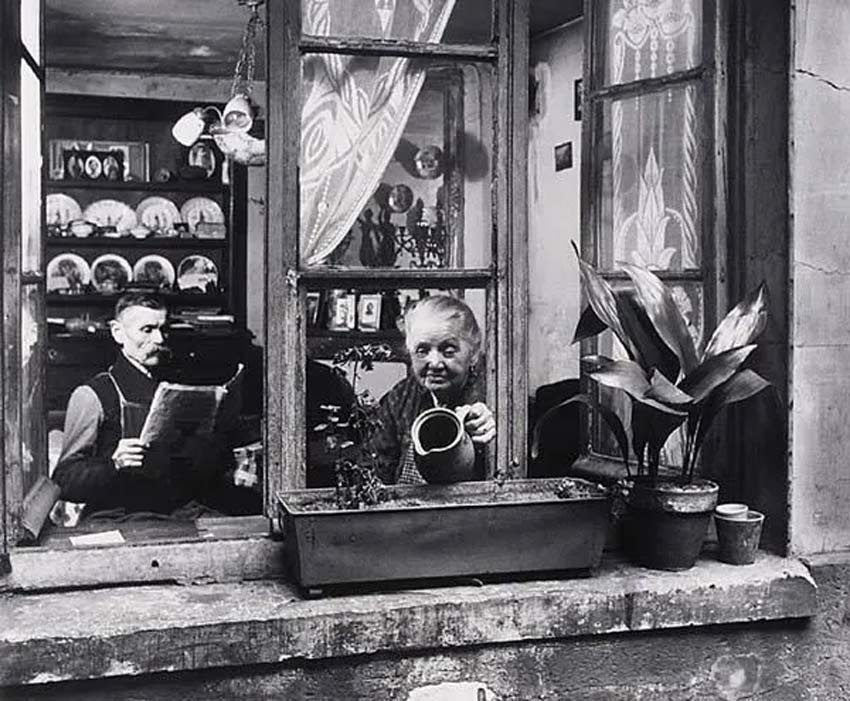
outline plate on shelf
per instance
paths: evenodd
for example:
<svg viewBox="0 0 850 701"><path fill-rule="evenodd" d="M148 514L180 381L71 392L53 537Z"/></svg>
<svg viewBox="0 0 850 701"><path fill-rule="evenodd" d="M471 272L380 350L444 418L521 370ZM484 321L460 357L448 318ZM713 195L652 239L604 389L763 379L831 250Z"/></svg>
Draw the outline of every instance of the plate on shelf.
<svg viewBox="0 0 850 701"><path fill-rule="evenodd" d="M175 271L173 265L164 256L152 254L141 257L133 266L133 278L134 282L141 283L154 284L160 288L172 286L175 280Z"/></svg>
<svg viewBox="0 0 850 701"><path fill-rule="evenodd" d="M205 293L211 283L214 288L218 283L218 269L214 262L204 255L189 255L180 261L177 270L177 285L180 290L198 289Z"/></svg>
<svg viewBox="0 0 850 701"><path fill-rule="evenodd" d="M175 223L181 222L180 212L172 201L164 197L154 196L146 198L136 208L137 221L153 232L166 232L174 227Z"/></svg>
<svg viewBox="0 0 850 701"><path fill-rule="evenodd" d="M46 225L56 225L62 227L68 225L71 221L81 219L82 217L82 211L75 199L63 193L55 193L47 195L46 203Z"/></svg>
<svg viewBox="0 0 850 701"><path fill-rule="evenodd" d="M61 253L52 258L49 262L46 269L46 283L48 292L80 293L91 280L91 270L87 262L81 256L71 253Z"/></svg>
<svg viewBox="0 0 850 701"><path fill-rule="evenodd" d="M91 266L91 274L92 282L96 290L105 294L115 293L125 288L132 279L133 275L131 266L126 259L116 254L108 253L100 256L94 260Z"/></svg>
<svg viewBox="0 0 850 701"><path fill-rule="evenodd" d="M181 208L180 213L183 221L188 224L190 233L203 238L224 238L224 214L218 203L211 199L204 197L195 197L186 201Z"/></svg>
<svg viewBox="0 0 850 701"><path fill-rule="evenodd" d="M136 215L132 208L122 202L111 199L102 199L94 202L87 207L83 213L83 218L100 226L114 226L119 232L128 231L137 225Z"/></svg>

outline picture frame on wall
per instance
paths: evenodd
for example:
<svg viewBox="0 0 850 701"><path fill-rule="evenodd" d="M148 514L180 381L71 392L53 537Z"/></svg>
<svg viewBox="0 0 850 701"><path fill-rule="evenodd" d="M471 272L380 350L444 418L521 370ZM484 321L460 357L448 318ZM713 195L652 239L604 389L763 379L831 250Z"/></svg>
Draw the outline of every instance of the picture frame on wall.
<svg viewBox="0 0 850 701"><path fill-rule="evenodd" d="M120 181L132 181L145 182L149 180L149 144L142 142L88 141L61 139L51 139L48 145L48 172L51 180L105 179ZM89 157L94 155L100 164L100 169L95 168L95 160ZM112 177L111 168L119 167L119 171Z"/></svg>
<svg viewBox="0 0 850 701"><path fill-rule="evenodd" d="M362 331L373 332L380 330L382 298L381 294L362 294L359 299L358 304L358 329Z"/></svg>

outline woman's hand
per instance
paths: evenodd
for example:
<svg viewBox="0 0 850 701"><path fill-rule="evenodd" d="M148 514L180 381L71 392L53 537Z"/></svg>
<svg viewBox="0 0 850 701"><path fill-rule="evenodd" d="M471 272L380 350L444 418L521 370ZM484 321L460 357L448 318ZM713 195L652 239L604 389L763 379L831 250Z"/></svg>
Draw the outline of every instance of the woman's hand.
<svg viewBox="0 0 850 701"><path fill-rule="evenodd" d="M496 434L496 427L494 415L486 405L482 402L477 402L470 405L465 405L458 407L455 411L459 418L464 423L464 427L474 443L483 444L488 443L494 439Z"/></svg>

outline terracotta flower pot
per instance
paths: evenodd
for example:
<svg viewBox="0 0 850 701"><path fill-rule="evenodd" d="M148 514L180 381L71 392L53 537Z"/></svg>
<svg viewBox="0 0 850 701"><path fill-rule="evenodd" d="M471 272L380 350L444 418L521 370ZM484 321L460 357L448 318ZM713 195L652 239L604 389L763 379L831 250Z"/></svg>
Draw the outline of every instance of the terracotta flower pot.
<svg viewBox="0 0 850 701"><path fill-rule="evenodd" d="M681 485L669 482L660 482L654 487L642 480L633 482L629 487L623 535L625 550L630 559L637 564L654 569L678 571L692 568L699 555L718 496L719 488L717 484L709 481L700 481L687 485Z"/></svg>

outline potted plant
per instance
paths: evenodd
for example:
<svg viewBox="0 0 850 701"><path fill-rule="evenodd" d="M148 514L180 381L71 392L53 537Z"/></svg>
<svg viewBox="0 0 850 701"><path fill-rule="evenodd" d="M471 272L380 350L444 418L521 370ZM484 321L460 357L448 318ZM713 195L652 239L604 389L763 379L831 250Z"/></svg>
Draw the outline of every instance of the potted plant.
<svg viewBox="0 0 850 701"><path fill-rule="evenodd" d="M537 443L542 425L551 419L562 405L578 401L593 407L615 436L629 476L621 485L626 504L624 546L637 563L654 568L677 570L692 567L700 551L719 490L717 483L699 478L700 453L708 431L720 411L729 404L742 401L770 386L769 382L743 364L756 348L754 341L766 325L767 290L763 283L730 311L716 329L702 352L698 353L683 316L667 286L647 268L623 263L622 267L632 286L616 290L577 253L583 290L588 303L579 320L573 342L587 339L609 328L629 356L620 360L595 354L581 359L598 384L625 392L631 400L631 441L637 469L633 472L629 460L628 438L619 415L583 394L569 399L543 415L534 430L533 457L539 449ZM676 428L682 430L682 463L673 474L665 474L661 467L661 451Z"/></svg>
<svg viewBox="0 0 850 701"><path fill-rule="evenodd" d="M374 428L375 404L368 394L357 390L360 373L389 354L375 346L358 346L339 353L333 362L353 380L356 402L349 418L334 407L328 407L328 421L316 428L337 452L335 488L284 491L277 495L286 554L292 576L308 595L319 595L332 586L407 580L481 576L544 571L590 570L599 563L609 521L610 501L607 489L582 479L494 480L424 485L383 485L376 476L372 457L357 447Z"/></svg>

